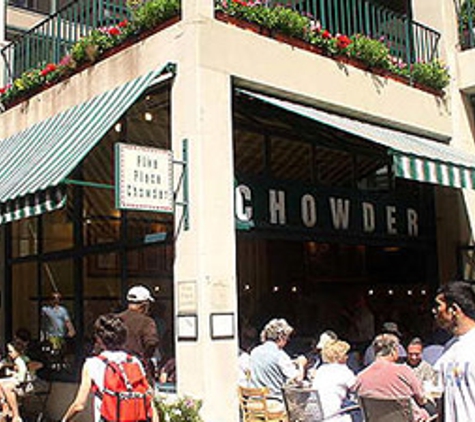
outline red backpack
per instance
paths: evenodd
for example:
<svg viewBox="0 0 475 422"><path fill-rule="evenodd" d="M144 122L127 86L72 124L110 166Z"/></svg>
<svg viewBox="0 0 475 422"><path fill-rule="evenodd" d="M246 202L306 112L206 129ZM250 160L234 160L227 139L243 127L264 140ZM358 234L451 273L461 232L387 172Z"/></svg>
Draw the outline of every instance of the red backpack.
<svg viewBox="0 0 475 422"><path fill-rule="evenodd" d="M100 409L101 417L101 421L112 422L147 422L151 421L152 409L152 392L143 370L137 359L133 359L129 354L124 362L118 363L109 360L100 354L98 357L104 362L106 366L104 378L104 389L100 392L96 385L95 393L102 401Z"/></svg>

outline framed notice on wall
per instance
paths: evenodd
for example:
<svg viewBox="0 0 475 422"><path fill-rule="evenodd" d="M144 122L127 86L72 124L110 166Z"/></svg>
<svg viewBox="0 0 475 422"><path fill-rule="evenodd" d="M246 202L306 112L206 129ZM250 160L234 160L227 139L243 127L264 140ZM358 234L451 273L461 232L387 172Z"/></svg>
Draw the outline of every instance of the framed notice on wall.
<svg viewBox="0 0 475 422"><path fill-rule="evenodd" d="M198 319L196 314L184 314L177 316L177 337L179 341L196 341L198 338Z"/></svg>
<svg viewBox="0 0 475 422"><path fill-rule="evenodd" d="M234 313L211 313L210 316L210 331L212 339L230 339L234 338L235 333L234 326Z"/></svg>
<svg viewBox="0 0 475 422"><path fill-rule="evenodd" d="M173 213L173 163L172 152L168 150L123 143L115 143L115 196L116 208Z"/></svg>

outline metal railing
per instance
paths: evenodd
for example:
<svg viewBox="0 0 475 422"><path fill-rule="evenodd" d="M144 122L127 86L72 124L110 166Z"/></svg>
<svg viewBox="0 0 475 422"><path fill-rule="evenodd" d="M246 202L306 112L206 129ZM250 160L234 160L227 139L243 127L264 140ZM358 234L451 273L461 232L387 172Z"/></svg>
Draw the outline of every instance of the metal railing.
<svg viewBox="0 0 475 422"><path fill-rule="evenodd" d="M14 40L0 51L1 56L5 63L7 79L11 80L16 78L26 71L39 65L51 62L56 63L67 54L69 48L82 37L89 33L92 29L115 24L128 17L128 11L125 0L79 0L70 3Z"/></svg>
<svg viewBox="0 0 475 422"><path fill-rule="evenodd" d="M459 37L461 49L463 50L475 48L475 2L472 0L465 0L463 3L458 0L456 3L458 18Z"/></svg>
<svg viewBox="0 0 475 422"><path fill-rule="evenodd" d="M320 22L321 26L334 34L338 33L347 35L364 34L373 38L380 38L389 46L392 55L409 63L416 61L430 61L438 57L438 48L440 37L440 33L422 24L413 21L411 17L377 4L370 0L290 0L290 6L304 15L311 17ZM280 0L272 0L266 4L280 4Z"/></svg>
<svg viewBox="0 0 475 422"><path fill-rule="evenodd" d="M393 56L410 63L418 60L429 61L438 57L438 46L440 35L437 31L414 21L407 16L376 4L369 0L290 0L289 6L298 11L319 21L323 27L331 32L349 35L360 33L376 38L382 38L389 47ZM128 11L125 0L78 0L70 3L45 20L14 40L0 51L3 60L5 61L8 79L12 80L27 70L49 62L58 62L75 42L95 28L114 24L128 17ZM280 3L280 0L267 0L268 5Z"/></svg>

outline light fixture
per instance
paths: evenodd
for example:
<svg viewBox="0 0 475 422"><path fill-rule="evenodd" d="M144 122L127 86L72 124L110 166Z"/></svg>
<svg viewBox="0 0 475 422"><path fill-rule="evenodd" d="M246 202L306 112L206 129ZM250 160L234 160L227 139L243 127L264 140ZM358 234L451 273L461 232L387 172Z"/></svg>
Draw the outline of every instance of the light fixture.
<svg viewBox="0 0 475 422"><path fill-rule="evenodd" d="M374 296L374 291L375 290L371 289L368 291L368 295L372 296L373 294Z"/></svg>
<svg viewBox="0 0 475 422"><path fill-rule="evenodd" d="M391 295L395 294L394 293L394 292L391 288L389 291L388 289L388 294Z"/></svg>
<svg viewBox="0 0 475 422"><path fill-rule="evenodd" d="M152 113L147 111L147 112L144 113L144 120L149 122L153 120L153 115Z"/></svg>
<svg viewBox="0 0 475 422"><path fill-rule="evenodd" d="M413 293L412 290L408 290L407 293L409 296L412 296Z"/></svg>
<svg viewBox="0 0 475 422"><path fill-rule="evenodd" d="M426 295L426 293L427 293L425 289L424 289L422 290L421 291L421 295Z"/></svg>
<svg viewBox="0 0 475 422"><path fill-rule="evenodd" d="M297 287L295 286L294 285L291 289L292 292L295 293L297 292Z"/></svg>
<svg viewBox="0 0 475 422"><path fill-rule="evenodd" d="M122 130L122 124L119 122L115 124L114 129L117 133L120 133Z"/></svg>
<svg viewBox="0 0 475 422"><path fill-rule="evenodd" d="M244 289L245 291L249 291L250 290L250 286L251 285L248 284L244 285Z"/></svg>
<svg viewBox="0 0 475 422"><path fill-rule="evenodd" d="M155 286L154 288L154 292L157 293L159 293L161 289L160 290L160 286Z"/></svg>
<svg viewBox="0 0 475 422"><path fill-rule="evenodd" d="M274 286L273 288L273 292L278 292L279 290L279 286Z"/></svg>

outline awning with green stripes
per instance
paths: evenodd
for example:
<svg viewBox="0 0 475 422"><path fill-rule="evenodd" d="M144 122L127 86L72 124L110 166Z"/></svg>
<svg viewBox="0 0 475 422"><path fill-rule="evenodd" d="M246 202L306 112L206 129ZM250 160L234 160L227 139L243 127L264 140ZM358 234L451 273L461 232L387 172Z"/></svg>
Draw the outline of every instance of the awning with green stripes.
<svg viewBox="0 0 475 422"><path fill-rule="evenodd" d="M239 92L260 101L313 120L328 126L376 143L388 148L388 152L393 158L395 176L403 178L458 188L468 188L475 189L475 154L466 152L438 141L365 122L268 96L247 91L241 90Z"/></svg>
<svg viewBox="0 0 475 422"><path fill-rule="evenodd" d="M165 77L173 74L175 68L171 63L163 67L106 92L30 127L10 137L0 141L0 225L23 218L37 215L65 206L66 198L65 180L98 142L145 91L149 87Z"/></svg>

